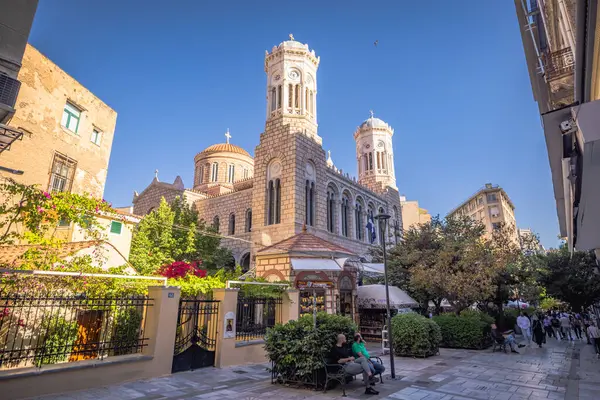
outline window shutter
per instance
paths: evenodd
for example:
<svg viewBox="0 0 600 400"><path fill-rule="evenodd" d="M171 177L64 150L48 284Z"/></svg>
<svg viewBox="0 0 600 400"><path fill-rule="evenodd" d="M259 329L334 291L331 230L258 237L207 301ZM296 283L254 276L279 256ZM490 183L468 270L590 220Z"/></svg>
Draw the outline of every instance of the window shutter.
<svg viewBox="0 0 600 400"><path fill-rule="evenodd" d="M122 228L122 222L112 221L111 224L110 232L114 234L121 234Z"/></svg>

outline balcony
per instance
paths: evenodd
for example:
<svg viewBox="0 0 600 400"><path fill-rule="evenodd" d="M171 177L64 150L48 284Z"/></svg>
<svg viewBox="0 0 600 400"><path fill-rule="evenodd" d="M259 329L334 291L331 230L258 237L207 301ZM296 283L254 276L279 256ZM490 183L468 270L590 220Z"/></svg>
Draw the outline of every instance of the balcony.
<svg viewBox="0 0 600 400"><path fill-rule="evenodd" d="M574 56L570 48L564 48L555 52L547 53L542 56L544 64L546 81L550 82L573 74L575 63Z"/></svg>
<svg viewBox="0 0 600 400"><path fill-rule="evenodd" d="M0 153L10 150L10 147L13 142L17 140L22 140L23 134L22 132L9 127L0 123Z"/></svg>

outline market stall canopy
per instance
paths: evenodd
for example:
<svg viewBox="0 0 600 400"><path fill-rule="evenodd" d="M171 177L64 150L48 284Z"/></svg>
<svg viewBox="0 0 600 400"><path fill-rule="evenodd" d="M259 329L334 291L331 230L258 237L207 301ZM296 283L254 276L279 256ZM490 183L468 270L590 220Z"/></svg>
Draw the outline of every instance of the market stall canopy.
<svg viewBox="0 0 600 400"><path fill-rule="evenodd" d="M368 273L383 274L384 274L384 264L376 263L362 263L363 267L363 271Z"/></svg>
<svg viewBox="0 0 600 400"><path fill-rule="evenodd" d="M440 305L443 308L451 308L452 306L452 305L448 300L444 299L443 299ZM431 307L435 307L435 304L432 302L434 301L429 301L428 306Z"/></svg>
<svg viewBox="0 0 600 400"><path fill-rule="evenodd" d="M342 267L333 259L311 258L291 258L291 265L294 270L324 271L341 271Z"/></svg>
<svg viewBox="0 0 600 400"><path fill-rule="evenodd" d="M385 285L367 285L358 287L358 304L359 308L386 308L386 296ZM413 299L404 291L394 286L389 286L390 306L396 308L418 307L419 303Z"/></svg>

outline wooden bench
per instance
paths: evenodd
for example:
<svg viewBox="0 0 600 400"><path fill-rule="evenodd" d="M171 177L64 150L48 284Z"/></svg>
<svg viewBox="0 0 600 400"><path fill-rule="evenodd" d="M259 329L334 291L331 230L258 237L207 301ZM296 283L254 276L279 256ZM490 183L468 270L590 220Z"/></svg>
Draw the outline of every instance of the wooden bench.
<svg viewBox="0 0 600 400"><path fill-rule="evenodd" d="M335 381L340 383L343 393L342 397L346 397L346 393L345 390L348 378L354 380L356 375L362 375L362 371L354 375L347 374L343 367L343 365L338 363L332 363L323 356L323 361L325 365L325 375L326 373L324 388L323 392L326 392L328 387L329 382ZM379 363L383 366L383 362L380 357L373 356L369 359ZM380 372L378 373L380 380L380 382L383 383L382 373Z"/></svg>

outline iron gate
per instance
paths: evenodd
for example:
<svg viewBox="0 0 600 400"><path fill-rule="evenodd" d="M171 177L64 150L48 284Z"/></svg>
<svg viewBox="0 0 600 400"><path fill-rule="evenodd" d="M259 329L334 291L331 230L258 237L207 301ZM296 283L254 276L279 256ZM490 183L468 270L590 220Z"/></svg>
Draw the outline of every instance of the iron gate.
<svg viewBox="0 0 600 400"><path fill-rule="evenodd" d="M179 304L178 319L172 369L172 373L190 370L214 365L219 306L219 301L213 300L181 299Z"/></svg>

